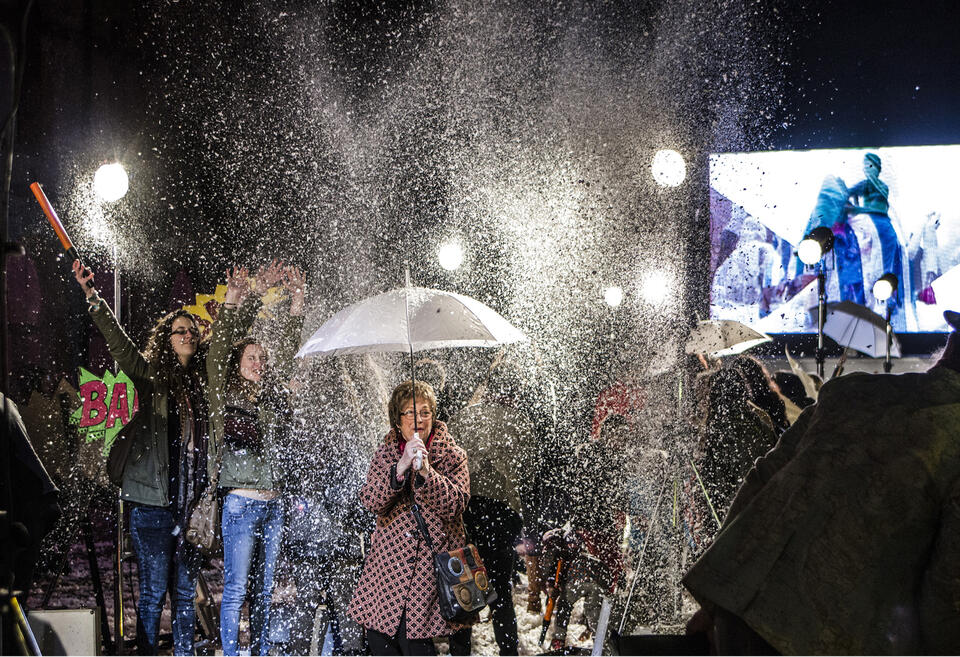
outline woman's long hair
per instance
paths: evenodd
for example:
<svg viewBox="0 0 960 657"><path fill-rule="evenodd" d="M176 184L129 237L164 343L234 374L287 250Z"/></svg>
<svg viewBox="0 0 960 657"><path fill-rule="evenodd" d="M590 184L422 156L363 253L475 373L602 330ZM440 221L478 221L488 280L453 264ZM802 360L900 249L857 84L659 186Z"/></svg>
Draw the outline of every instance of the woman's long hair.
<svg viewBox="0 0 960 657"><path fill-rule="evenodd" d="M786 414L785 404L776 392L775 385L763 365L756 359L750 356L742 355L734 359L730 364L730 368L740 373L747 385L751 401L768 413L775 426L778 435L790 427Z"/></svg>
<svg viewBox="0 0 960 657"><path fill-rule="evenodd" d="M190 359L186 367L181 364L171 343L172 325L176 319L183 317L191 321L195 327L199 326L195 316L187 310L179 309L167 314L157 321L148 338L146 347L143 353L145 360L156 368L158 379L172 389L178 391L184 388L187 378L191 378L202 384L206 380L205 357L209 344L206 338L198 340L197 351Z"/></svg>

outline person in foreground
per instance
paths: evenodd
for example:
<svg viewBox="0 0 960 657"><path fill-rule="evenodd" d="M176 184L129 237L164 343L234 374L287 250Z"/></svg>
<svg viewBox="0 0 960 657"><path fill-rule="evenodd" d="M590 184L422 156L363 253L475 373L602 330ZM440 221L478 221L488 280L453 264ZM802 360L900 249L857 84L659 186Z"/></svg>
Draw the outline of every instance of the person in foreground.
<svg viewBox="0 0 960 657"><path fill-rule="evenodd" d="M433 420L436 410L436 396L427 383L406 381L397 386L391 395L388 411L391 428L375 454L360 494L363 505L376 515L376 526L360 579L348 611L351 617L366 629L370 653L376 655L435 655L432 637L447 636L464 626L446 621L440 613L433 557L418 529L410 509L414 495L437 551L457 550L465 545L462 515L469 501L470 486L466 454L448 434L444 423Z"/></svg>
<svg viewBox="0 0 960 657"><path fill-rule="evenodd" d="M142 355L92 285L93 273L75 259L72 272L85 293L91 318L106 340L109 351L119 366L135 383L141 411L120 431L110 451L108 466L112 479L120 480L120 497L130 505L130 530L138 565L139 597L137 603L137 653L155 656L162 609L169 585L174 649L176 655L194 654L195 592L203 555L183 538L190 513L207 485L208 414L206 400L205 344L201 342L197 319L186 310L176 310L160 318L152 330Z"/></svg>
<svg viewBox="0 0 960 657"><path fill-rule="evenodd" d="M732 504L722 532L683 580L702 607L688 626L688 631L713 630L717 654L793 653L798 654L960 654L960 332L960 313L947 311L945 317L954 330L938 363L924 374L854 375L833 379L822 387L817 404L807 408L770 453L756 462Z"/></svg>
<svg viewBox="0 0 960 657"><path fill-rule="evenodd" d="M245 267L227 271L227 290L223 307L214 325L207 362L208 385L213 453L220 457L210 459L210 476L223 492L222 529L224 555L224 584L221 608L221 639L224 655L237 655L241 607L250 592L250 650L252 655L268 655L273 577L280 547L283 522L282 500L278 491L282 477L282 455L290 428L290 401L281 373L289 365L297 348L304 305L305 278L300 270L272 263L258 272L252 291ZM269 365L266 348L249 334L261 305L261 298L274 283L281 283L290 295L289 313L282 323L281 338L275 352L276 365ZM252 567L256 554L258 567Z"/></svg>

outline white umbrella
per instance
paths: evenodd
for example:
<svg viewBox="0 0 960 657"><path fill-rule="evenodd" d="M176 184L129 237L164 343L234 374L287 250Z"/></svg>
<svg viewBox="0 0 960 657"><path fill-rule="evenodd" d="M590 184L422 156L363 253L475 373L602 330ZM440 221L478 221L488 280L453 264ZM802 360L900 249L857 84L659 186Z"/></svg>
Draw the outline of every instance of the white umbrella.
<svg viewBox="0 0 960 657"><path fill-rule="evenodd" d="M473 298L451 292L419 287L404 287L364 299L341 310L321 325L299 350L297 357L375 352L409 352L452 347L492 347L526 340L527 336L491 308Z"/></svg>
<svg viewBox="0 0 960 657"><path fill-rule="evenodd" d="M842 346L850 348L875 358L885 357L886 353L886 321L882 316L864 306L851 301L843 301L826 304L826 319L822 332L833 339ZM890 357L901 357L900 345L895 335L892 335Z"/></svg>
<svg viewBox="0 0 960 657"><path fill-rule="evenodd" d="M689 354L706 353L713 357L720 357L738 354L758 345L773 340L768 335L735 320L701 320L692 330L685 346L685 352Z"/></svg>
<svg viewBox="0 0 960 657"><path fill-rule="evenodd" d="M411 380L415 380L414 352L431 349L458 347L492 347L526 340L527 336L488 306L470 297L440 290L410 286L408 271L407 286L364 299L341 310L319 327L297 353L297 357L375 352L409 352L410 358ZM414 466L415 471L420 469L419 457Z"/></svg>

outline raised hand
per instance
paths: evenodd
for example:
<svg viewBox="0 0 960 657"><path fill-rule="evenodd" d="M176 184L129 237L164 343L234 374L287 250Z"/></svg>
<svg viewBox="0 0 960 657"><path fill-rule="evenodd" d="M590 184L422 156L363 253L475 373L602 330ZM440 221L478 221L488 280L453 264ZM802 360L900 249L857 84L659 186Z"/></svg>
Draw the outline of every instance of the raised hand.
<svg viewBox="0 0 960 657"><path fill-rule="evenodd" d="M269 265L260 267L255 277L253 290L257 295L262 296L272 287L281 281L283 268L283 264L275 259Z"/></svg>
<svg viewBox="0 0 960 657"><path fill-rule="evenodd" d="M282 274L282 283L284 287L290 295L291 299L290 314L296 316L302 315L304 310L304 303L306 287L304 271L294 266L283 267Z"/></svg>
<svg viewBox="0 0 960 657"><path fill-rule="evenodd" d="M231 269L226 270L227 284L227 290L224 303L225 306L236 306L250 293L249 276L249 270L245 267L235 266Z"/></svg>
<svg viewBox="0 0 960 657"><path fill-rule="evenodd" d="M82 266L79 260L73 260L72 268L75 278L78 283L84 291L88 299L96 295L97 291L92 284L94 276L93 272L88 268Z"/></svg>

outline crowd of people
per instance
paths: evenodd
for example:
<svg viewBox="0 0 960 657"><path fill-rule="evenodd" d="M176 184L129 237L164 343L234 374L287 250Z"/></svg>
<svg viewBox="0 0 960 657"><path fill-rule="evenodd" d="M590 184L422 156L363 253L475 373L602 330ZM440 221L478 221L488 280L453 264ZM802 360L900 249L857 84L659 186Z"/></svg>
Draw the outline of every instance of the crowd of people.
<svg viewBox="0 0 960 657"><path fill-rule="evenodd" d="M489 615L500 655L521 652L512 589L526 572L529 612L554 612L550 649L563 652L575 603L583 599L583 641L596 632L603 600L610 600L637 623L680 611L680 585L668 573L686 573L684 584L702 606L687 631L705 634L718 652L921 652L959 649L957 543L960 502L960 347L954 332L939 364L924 375L842 377L828 383L784 371L771 375L758 359L743 355L721 362L700 356L683 369L696 403L685 417L678 400L656 395L658 380L616 382L597 397L592 428L576 441L558 441L556 419L532 401L531 385L515 362L498 354L469 399L455 403L438 362L420 361L419 377L396 384L385 405L389 429L377 445L360 486L334 504L348 513L323 517L340 532L314 549L325 586L298 582L316 606L322 597L336 612L338 651L344 654L436 654L435 638L446 637L451 655L472 654L472 619L450 622L440 614L433 554L476 544L490 581ZM242 607L249 602L249 653L270 654L278 620L272 604L284 542L308 554L312 526L296 527L289 509L324 505L285 494L297 464L283 456L295 434L298 387L292 376L304 311L304 273L274 262L251 275L244 267L226 271L227 295L206 340L195 317L181 309L158 320L141 353L96 291L92 272L75 262L74 275L112 355L136 385L140 410L116 439L107 464L130 510L129 526L138 565L137 644L140 654L157 654L161 611L169 589L175 654L194 654L196 579L206 556L184 536L191 512L209 486L220 491L223 560L220 638L225 656L240 654ZM287 291L288 305L271 313L274 339L266 346L251 333L264 293L277 285ZM309 621L288 620L288 635L309 632ZM336 579L342 585L335 600L321 590ZM286 650L302 652L297 636L287 636ZM948 312L948 322L960 330L960 316ZM639 579L645 595L633 597Z"/></svg>

